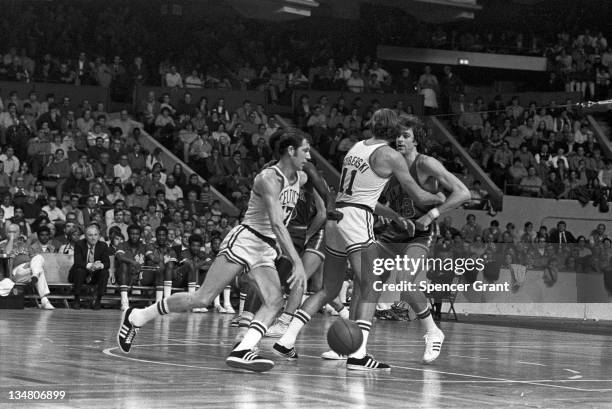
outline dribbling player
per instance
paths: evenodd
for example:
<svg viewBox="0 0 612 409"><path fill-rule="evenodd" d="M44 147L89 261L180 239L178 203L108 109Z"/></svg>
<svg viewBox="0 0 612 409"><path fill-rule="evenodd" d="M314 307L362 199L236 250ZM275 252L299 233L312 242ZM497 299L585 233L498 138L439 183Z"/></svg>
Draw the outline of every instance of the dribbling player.
<svg viewBox="0 0 612 409"><path fill-rule="evenodd" d="M413 178L422 189L436 193L440 187L450 193L442 205L419 206L403 190L395 178L391 180L383 196L392 210L413 221L416 226L416 234L411 237L391 223L379 237L381 245L389 244L393 252L389 257L393 258L400 251L411 259L425 259L430 255L438 233L438 227L435 221L442 213L458 207L470 199L470 193L465 185L436 159L418 152L417 147L424 136L418 118L411 116L401 116L400 121L404 128L403 132L396 138L396 148L403 156ZM425 339L426 347L422 360L423 364L430 364L439 356L444 337L443 333L434 322L426 296L421 291L407 291L402 293L402 300L408 302L410 306L417 314L425 330ZM420 274L423 280L424 267L417 271L399 270L397 278L398 282L405 281L415 281ZM402 251L392 244L402 245Z"/></svg>
<svg viewBox="0 0 612 409"><path fill-rule="evenodd" d="M347 368L355 370L389 370L390 366L377 361L366 353L366 346L376 303L380 295L373 290L372 282L374 278L370 270L378 251L373 232L374 214L379 198L391 176L395 176L401 185L417 203L424 205L436 205L442 202L440 197L425 191L412 179L405 160L399 152L389 147L389 141L394 140L399 134L400 128L398 116L391 109L381 109L374 113L369 123L372 138L359 142L352 147L344 158L336 206L345 216L338 222L328 222L326 226L325 243L326 257L324 267L324 288L307 299L299 310L295 313L287 331L273 347L273 352L290 360L297 359L297 354L294 347L297 336L302 328L321 307L335 298L341 288L344 278L347 256L354 272L354 293L350 313L351 319L355 319L363 334L363 342L359 349L347 358Z"/></svg>
<svg viewBox="0 0 612 409"><path fill-rule="evenodd" d="M304 164L310 158L308 141L298 134L288 131L280 143L279 150L282 156L277 165L260 172L255 179L247 210L242 224L231 230L222 243L220 251L209 271L201 288L193 294L177 293L144 309L130 308L123 313L121 324L117 337L119 346L125 353L129 352L139 328L154 318L173 312L184 312L209 305L220 292L244 269L263 304L256 314L241 342L236 345L226 360L227 365L243 369L260 372L269 370L274 366L274 362L256 355L254 349L282 307L282 294L280 281L274 262L278 255L276 239L283 253L289 257L293 265L292 275L287 280L291 287L302 286L305 280L305 272L300 258L292 243L286 227L298 199L301 186L308 180L301 170Z"/></svg>

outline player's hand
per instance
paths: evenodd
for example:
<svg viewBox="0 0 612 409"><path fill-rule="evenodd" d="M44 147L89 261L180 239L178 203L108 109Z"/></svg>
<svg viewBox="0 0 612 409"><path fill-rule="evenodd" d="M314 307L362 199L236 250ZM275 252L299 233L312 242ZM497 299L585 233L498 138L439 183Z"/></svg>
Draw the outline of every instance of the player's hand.
<svg viewBox="0 0 612 409"><path fill-rule="evenodd" d="M332 221L341 221L344 215L343 213L335 209L331 209L333 210L327 210L327 220Z"/></svg>
<svg viewBox="0 0 612 409"><path fill-rule="evenodd" d="M401 229L407 232L410 236L414 236L416 229L415 224L412 220L399 216L394 220L393 220Z"/></svg>
<svg viewBox="0 0 612 409"><path fill-rule="evenodd" d="M299 260L295 265L291 275L287 280L290 289L297 287L303 286L306 281L306 274L301 260Z"/></svg>
<svg viewBox="0 0 612 409"><path fill-rule="evenodd" d="M429 213L427 213L421 217L415 222L416 228L417 230L421 230L422 231L426 230L431 223L435 220Z"/></svg>

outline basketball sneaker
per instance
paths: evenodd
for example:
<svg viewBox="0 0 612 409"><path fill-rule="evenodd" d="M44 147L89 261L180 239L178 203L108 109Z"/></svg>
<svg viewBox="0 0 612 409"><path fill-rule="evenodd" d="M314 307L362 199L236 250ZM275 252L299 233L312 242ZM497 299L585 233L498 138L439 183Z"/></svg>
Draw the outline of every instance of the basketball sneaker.
<svg viewBox="0 0 612 409"><path fill-rule="evenodd" d="M423 364L429 364L436 360L440 353L442 344L445 338L444 333L438 328L427 332L424 336L426 345L424 354L422 360Z"/></svg>
<svg viewBox="0 0 612 409"><path fill-rule="evenodd" d="M215 307L217 312L220 313L225 313L228 311L225 308L220 305L216 305Z"/></svg>
<svg viewBox="0 0 612 409"><path fill-rule="evenodd" d="M276 342L273 346L273 352L277 355L291 361L296 360L298 359L298 355L294 347L290 348L287 348L282 345Z"/></svg>
<svg viewBox="0 0 612 409"><path fill-rule="evenodd" d="M274 368L274 362L270 360L261 357L251 350L241 350L239 351L232 351L226 360L226 364L232 367L258 372L264 372Z"/></svg>
<svg viewBox="0 0 612 409"><path fill-rule="evenodd" d="M332 350L325 352L321 355L322 360L323 359L330 360L347 360L348 356L346 355L341 355Z"/></svg>
<svg viewBox="0 0 612 409"><path fill-rule="evenodd" d="M134 339L137 334L140 328L135 326L128 320L134 308L130 308L122 312L121 325L117 334L117 341L119 346L124 353L129 353Z"/></svg>
<svg viewBox="0 0 612 409"><path fill-rule="evenodd" d="M226 306L223 307L223 308L227 314L235 314L236 312L232 306L230 305Z"/></svg>
<svg viewBox="0 0 612 409"><path fill-rule="evenodd" d="M204 307L200 307L202 308L192 308L192 312L195 313L204 313L208 312L208 308Z"/></svg>
<svg viewBox="0 0 612 409"><path fill-rule="evenodd" d="M288 323L284 323L279 320L278 320L269 328L264 336L266 337L275 338L279 338L283 336L287 330L289 326L289 324Z"/></svg>
<svg viewBox="0 0 612 409"><path fill-rule="evenodd" d="M351 370L370 371L386 371L390 370L390 366L386 364L379 362L369 355L365 355L363 358L347 357L347 369Z"/></svg>

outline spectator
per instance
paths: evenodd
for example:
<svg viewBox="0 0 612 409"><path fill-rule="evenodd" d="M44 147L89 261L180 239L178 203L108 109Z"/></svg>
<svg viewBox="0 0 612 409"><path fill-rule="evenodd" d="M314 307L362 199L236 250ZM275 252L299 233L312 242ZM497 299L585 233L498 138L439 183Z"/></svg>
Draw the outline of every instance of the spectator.
<svg viewBox="0 0 612 409"><path fill-rule="evenodd" d="M15 224L9 224L7 227L7 234L8 238L0 242L0 251L5 254L9 254L13 255L13 267L9 278L16 283L27 283L31 281L32 277L36 277L36 288L41 300L41 308L47 310L55 309L47 297L50 293L45 275L44 266L45 261L42 255L38 254L33 254L27 244L25 238L21 233L19 226Z"/></svg>
<svg viewBox="0 0 612 409"><path fill-rule="evenodd" d="M78 241L75 245L74 258L74 264L70 271L69 279L74 283L74 292L75 300L73 306L74 309L81 309L80 301L81 289L86 280L87 275L91 275L91 285L97 287L96 294L92 307L95 311L101 308L101 299L105 292L109 274L109 270L110 263L107 244L100 240L100 229L97 225L93 224L87 227L85 234L86 238Z"/></svg>
<svg viewBox="0 0 612 409"><path fill-rule="evenodd" d="M520 183L521 194L525 196L532 196L539 197L541 193L543 183L542 182L541 178L536 175L535 167L528 167L528 175L521 180Z"/></svg>

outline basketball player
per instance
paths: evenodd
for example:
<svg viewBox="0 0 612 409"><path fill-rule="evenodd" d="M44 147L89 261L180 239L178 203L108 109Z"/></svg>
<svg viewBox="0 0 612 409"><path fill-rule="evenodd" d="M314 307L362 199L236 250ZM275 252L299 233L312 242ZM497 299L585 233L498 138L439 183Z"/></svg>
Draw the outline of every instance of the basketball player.
<svg viewBox="0 0 612 409"><path fill-rule="evenodd" d="M259 356L253 351L282 306L281 284L274 263L278 253L276 239L282 250L290 259L293 265L292 275L287 280L290 286L302 286L305 279L304 267L292 243L286 227L298 199L300 187L308 181L301 169L309 157L309 144L301 135L288 131L280 143L279 150L282 156L277 165L262 171L255 179L247 210L242 224L231 230L222 243L220 252L210 269L201 288L195 293L178 293L144 309L129 309L123 313L121 325L117 337L119 345L124 352L129 352L139 328L152 319L173 312L184 312L194 308L207 306L242 270L247 272L263 304L256 314L241 342L235 346L226 361L229 366L260 372L269 370L274 366L274 362Z"/></svg>
<svg viewBox="0 0 612 409"><path fill-rule="evenodd" d="M318 271L324 260L323 247L324 224L326 220L326 206L321 196L325 197L330 195L329 188L321 177L316 168L310 161L302 167L308 178L308 182L303 186L291 220L287 226L294 246L301 256L305 271L307 280ZM265 335L267 337L279 337L284 334L295 312L300 305L306 284L302 287L292 287L284 310L273 326L269 328ZM252 299L257 295L249 290L246 300L244 312L238 321L238 326L244 329L248 324L259 305L258 301ZM291 270L291 264L278 259L277 268L281 277L286 275L287 269ZM336 308L341 315L348 318L348 312L341 303ZM236 339L240 339L243 334L239 333Z"/></svg>
<svg viewBox="0 0 612 409"><path fill-rule="evenodd" d="M131 224L128 228L128 240L120 244L115 254L116 262L116 270L118 273L118 279L120 287L121 301L121 310L124 311L129 308L128 289L135 282L143 286L151 286L156 284L156 274L151 270L142 270L145 260L146 246L141 240L141 230L139 226Z"/></svg>
<svg viewBox="0 0 612 409"><path fill-rule="evenodd" d="M372 138L357 143L349 151L344 158L339 189L335 207L343 213L343 218L338 222L328 222L326 226L325 247L324 282L323 289L307 299L300 309L296 312L286 332L272 348L275 353L289 360L297 359L297 354L294 347L297 336L300 330L321 307L337 296L343 284L347 257L354 272L354 293L350 314L352 319L356 320L363 334L363 342L359 349L347 359L347 368L357 370L390 370L389 366L374 359L366 353L366 346L376 303L380 295L373 290L374 277L370 270L377 252L373 230L374 214L379 198L391 176L395 176L403 188L412 196L414 201L422 205L436 205L442 202L440 196L424 191L412 178L405 160L400 153L389 146L389 141L393 140L399 135L400 127L398 116L390 109L380 109L374 113L369 123Z"/></svg>
<svg viewBox="0 0 612 409"><path fill-rule="evenodd" d="M450 193L444 202L437 207L433 205L422 206L415 203L403 190L395 177L391 180L383 196L391 208L402 216L412 220L417 226L416 233L412 238L393 224L389 224L385 231L379 236L379 241L383 246L390 243L391 259L400 251L411 259L425 259L431 254L438 232L436 220L442 213L458 207L470 199L470 193L467 187L455 176L451 173L436 159L418 152L417 147L426 136L417 117L405 115L399 118L405 129L396 140L396 149L403 155L411 175L420 187L431 192L436 192L441 188ZM430 364L439 356L444 337L443 332L435 325L425 293L418 291L406 291L401 294L402 300L408 302L410 306L417 314L425 330L425 350L422 360L423 364ZM415 281L419 274L426 271L426 267L418 271L399 270L397 278L398 282L405 281ZM403 245L405 242L405 248L401 250L391 244Z"/></svg>

